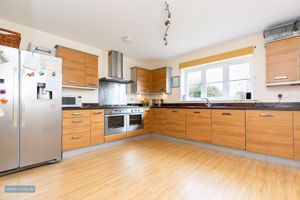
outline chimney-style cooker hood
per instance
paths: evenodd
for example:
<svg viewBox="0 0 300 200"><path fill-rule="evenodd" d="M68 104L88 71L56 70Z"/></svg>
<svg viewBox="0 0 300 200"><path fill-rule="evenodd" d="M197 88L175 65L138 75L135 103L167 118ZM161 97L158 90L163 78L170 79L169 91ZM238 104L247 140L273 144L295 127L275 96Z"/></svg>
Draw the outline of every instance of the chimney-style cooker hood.
<svg viewBox="0 0 300 200"><path fill-rule="evenodd" d="M134 82L132 81L123 79L123 53L116 51L112 50L108 52L108 77L101 78L100 81L114 82L127 84L132 83Z"/></svg>

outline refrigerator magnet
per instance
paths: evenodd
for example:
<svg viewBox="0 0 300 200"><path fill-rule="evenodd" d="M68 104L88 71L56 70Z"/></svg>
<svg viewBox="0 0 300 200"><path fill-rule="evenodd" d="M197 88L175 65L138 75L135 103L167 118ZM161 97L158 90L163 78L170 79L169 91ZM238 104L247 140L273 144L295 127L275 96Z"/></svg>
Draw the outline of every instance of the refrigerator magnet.
<svg viewBox="0 0 300 200"><path fill-rule="evenodd" d="M6 94L6 90L4 89L0 89L0 95L5 95Z"/></svg>
<svg viewBox="0 0 300 200"><path fill-rule="evenodd" d="M35 73L33 72L29 73L26 74L28 75L26 76L31 77L35 76Z"/></svg>
<svg viewBox="0 0 300 200"><path fill-rule="evenodd" d="M1 98L0 100L0 104L6 105L8 102L9 101L5 98Z"/></svg>
<svg viewBox="0 0 300 200"><path fill-rule="evenodd" d="M44 76L46 74L42 71L40 71L38 72L39 76Z"/></svg>

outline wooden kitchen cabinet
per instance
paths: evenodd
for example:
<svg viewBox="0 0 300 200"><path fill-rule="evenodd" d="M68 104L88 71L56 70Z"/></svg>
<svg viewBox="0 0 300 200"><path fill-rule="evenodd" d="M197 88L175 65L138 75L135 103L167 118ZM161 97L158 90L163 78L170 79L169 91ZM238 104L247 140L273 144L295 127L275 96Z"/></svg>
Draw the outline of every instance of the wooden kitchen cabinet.
<svg viewBox="0 0 300 200"><path fill-rule="evenodd" d="M131 70L131 78L134 82L131 86L131 93L171 93L171 85L172 69L169 67L165 67L153 70L149 70L138 67L132 67Z"/></svg>
<svg viewBox="0 0 300 200"><path fill-rule="evenodd" d="M135 67L131 68L131 79L135 82L131 84L131 92L134 93L149 93L151 92L152 76L152 71L150 70L138 67Z"/></svg>
<svg viewBox="0 0 300 200"><path fill-rule="evenodd" d="M260 110L258 111L246 111L246 121L247 125L246 130L246 147L247 151L249 151L283 157L293 159L293 112Z"/></svg>
<svg viewBox="0 0 300 200"><path fill-rule="evenodd" d="M173 137L185 138L185 128L186 130L185 123L185 114L186 110L184 109L165 109L165 114L164 112L166 123L166 134Z"/></svg>
<svg viewBox="0 0 300 200"><path fill-rule="evenodd" d="M298 75L300 75L298 70L299 66L299 47L298 49L299 41L299 37L295 37L287 39L273 42L266 44L266 64L267 84L285 82L294 82L300 80Z"/></svg>
<svg viewBox="0 0 300 200"><path fill-rule="evenodd" d="M212 110L212 143L218 145L222 146L235 148L240 149L245 149L245 111L243 110L227 110L223 109L225 110Z"/></svg>
<svg viewBox="0 0 300 200"><path fill-rule="evenodd" d="M62 65L63 81L63 85L79 86L84 87L85 85L85 53L81 52L67 48L59 47L57 49L57 55L62 58Z"/></svg>
<svg viewBox="0 0 300 200"><path fill-rule="evenodd" d="M166 133L166 124L165 113L165 109L158 108L154 108L152 114L152 132L155 133L159 133L163 134Z"/></svg>
<svg viewBox="0 0 300 200"><path fill-rule="evenodd" d="M152 82L151 87L152 92L166 92L166 78L167 68L165 67L163 68L156 69L152 71Z"/></svg>
<svg viewBox="0 0 300 200"><path fill-rule="evenodd" d="M94 145L104 143L104 110L100 109L96 109L98 110L91 110L91 145Z"/></svg>
<svg viewBox="0 0 300 200"><path fill-rule="evenodd" d="M72 133L74 134L63 135L63 151L68 151L80 148L85 147L90 145L90 132L88 131L89 132Z"/></svg>
<svg viewBox="0 0 300 200"><path fill-rule="evenodd" d="M152 116L152 111L153 113L152 109L149 108L145 108L144 111L144 131L145 133L149 133L153 130L151 130Z"/></svg>
<svg viewBox="0 0 300 200"><path fill-rule="evenodd" d="M294 112L294 159L296 160L300 160L300 112Z"/></svg>
<svg viewBox="0 0 300 200"><path fill-rule="evenodd" d="M98 56L87 54L85 56L86 65L85 68L85 72L86 76L85 77L85 86L87 87L98 88L99 83L98 72Z"/></svg>
<svg viewBox="0 0 300 200"><path fill-rule="evenodd" d="M212 139L212 135L211 110L207 109L187 109L186 112L186 138L192 140L208 143L211 143Z"/></svg>
<svg viewBox="0 0 300 200"><path fill-rule="evenodd" d="M63 85L66 86L84 87L93 88L98 88L98 56L96 56L75 50L67 48L60 46L56 46L57 50L57 56L62 58L62 65L63 81Z"/></svg>
<svg viewBox="0 0 300 200"><path fill-rule="evenodd" d="M87 146L91 145L90 144L91 120L90 115L90 111L88 110L66 110L68 111L63 111L63 121L62 125L63 138L63 151L67 151Z"/></svg>

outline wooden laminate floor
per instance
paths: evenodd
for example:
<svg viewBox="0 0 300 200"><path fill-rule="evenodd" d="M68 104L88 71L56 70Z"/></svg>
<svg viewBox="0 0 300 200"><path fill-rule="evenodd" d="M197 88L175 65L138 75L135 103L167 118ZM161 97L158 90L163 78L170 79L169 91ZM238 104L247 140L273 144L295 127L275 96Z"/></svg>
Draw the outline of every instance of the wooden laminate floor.
<svg viewBox="0 0 300 200"><path fill-rule="evenodd" d="M154 200L158 199L169 200L199 200L203 199L212 200L295 200L300 199L300 169L290 167L238 156L202 148L188 144L176 142L158 138L143 138L103 150L98 151L67 159L60 163L41 167L10 175L0 178L0 200L19 200L23 199L38 200L72 199L119 200ZM4 194L4 188L6 184L21 185L36 185L36 194Z"/></svg>

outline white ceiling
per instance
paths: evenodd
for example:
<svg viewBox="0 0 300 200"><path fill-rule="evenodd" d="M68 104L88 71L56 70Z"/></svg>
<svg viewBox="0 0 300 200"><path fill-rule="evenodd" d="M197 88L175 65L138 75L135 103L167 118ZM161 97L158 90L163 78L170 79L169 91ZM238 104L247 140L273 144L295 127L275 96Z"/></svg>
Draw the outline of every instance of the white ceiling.
<svg viewBox="0 0 300 200"><path fill-rule="evenodd" d="M300 16L300 0L168 0L172 14L172 22L169 34L169 45L165 47L162 39L164 30L163 23L165 17L163 0L0 0L0 18L5 19L41 30L105 50L113 49L123 52L127 56L146 62L156 62L198 49L241 36L263 31L266 27L292 19ZM120 38L126 35L133 36L133 43L129 44L124 44Z"/></svg>

